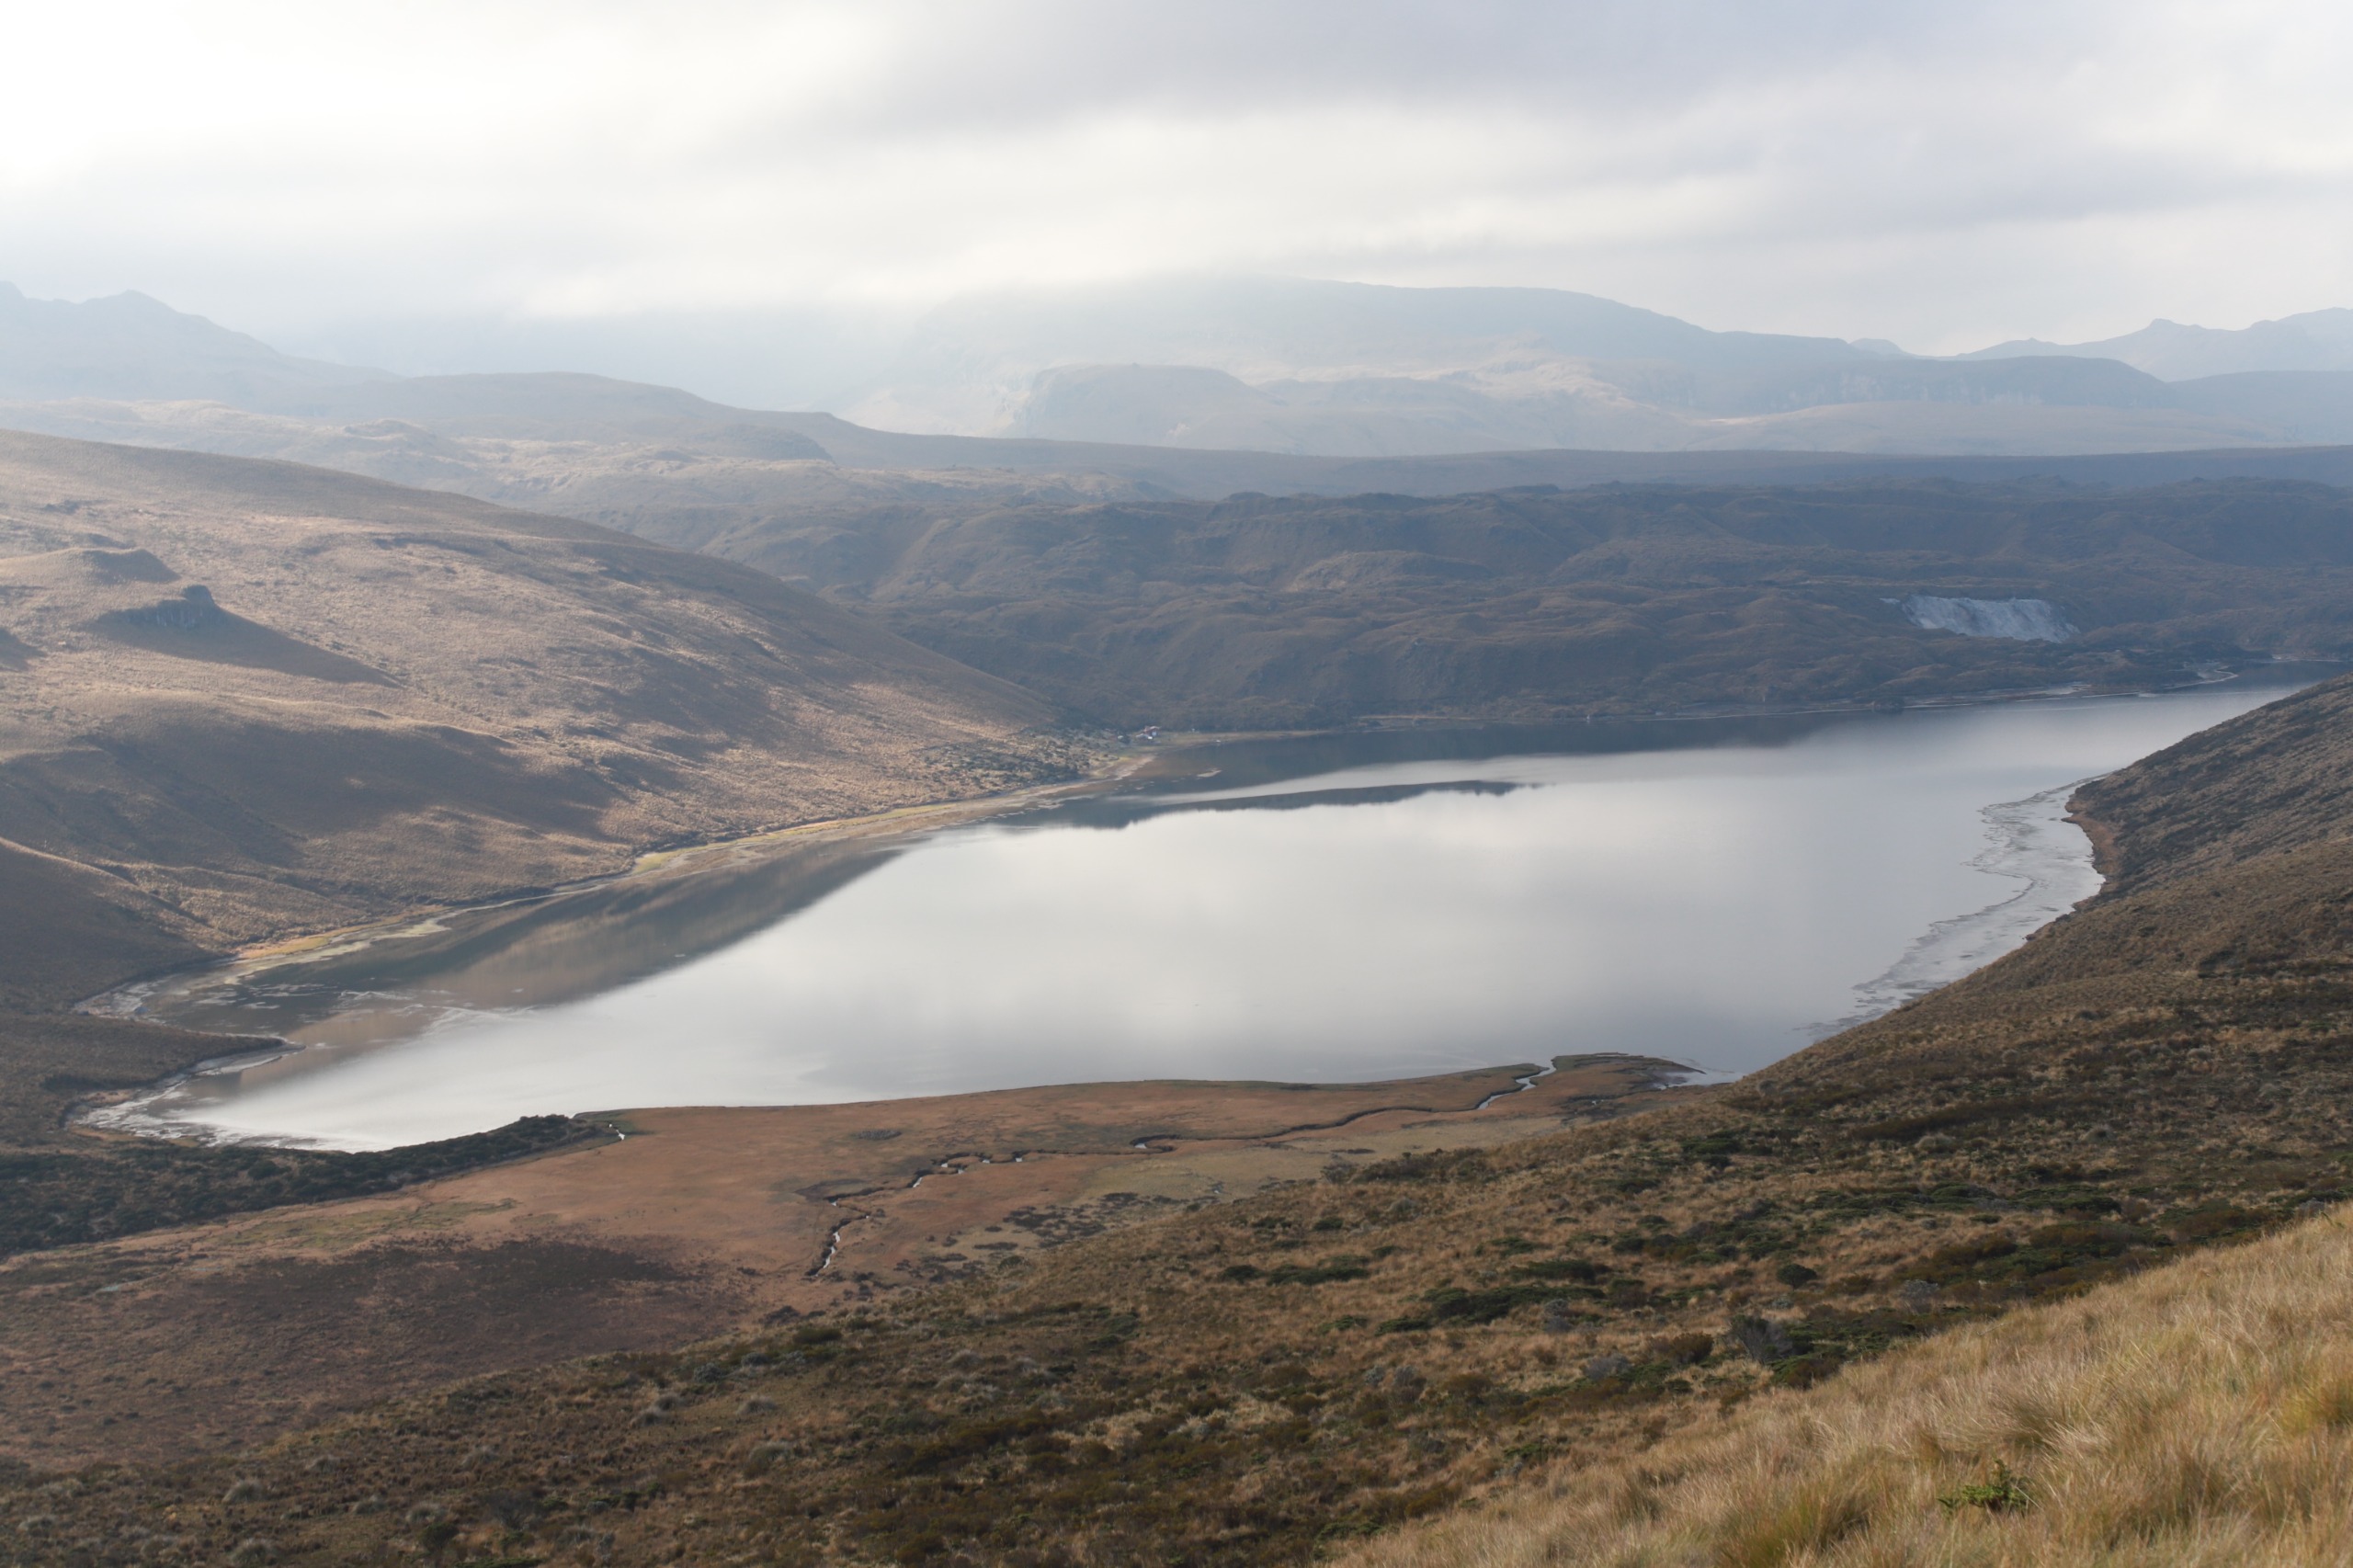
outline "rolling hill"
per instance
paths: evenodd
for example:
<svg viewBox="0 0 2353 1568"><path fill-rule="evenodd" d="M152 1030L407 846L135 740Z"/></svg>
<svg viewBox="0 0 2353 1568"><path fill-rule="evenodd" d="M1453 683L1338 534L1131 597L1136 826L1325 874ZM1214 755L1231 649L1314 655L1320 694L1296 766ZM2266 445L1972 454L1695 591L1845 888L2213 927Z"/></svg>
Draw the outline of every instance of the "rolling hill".
<svg viewBox="0 0 2353 1568"><path fill-rule="evenodd" d="M216 402L142 402L88 398L0 403L0 426L85 439L302 461L508 503L566 507L569 476L628 466L639 486L659 485L665 465L687 464L720 477L738 517L835 506L829 493L852 485L877 505L933 504L942 484L1017 499L1031 486L1045 500L1083 485L1103 494L1216 500L1236 494L1349 495L1373 492L1432 496L1541 484L1574 487L1610 483L1808 483L1853 479L1945 478L1980 483L2040 477L2099 486L2142 486L2187 479L2247 477L2353 484L2353 446L2220 447L2163 451L2131 450L2131 431L2111 427L2082 450L2005 455L1998 441L1940 456L1909 452L1756 449L1636 451L1560 448L1399 457L1336 457L1053 439L908 434L858 426L831 415L734 409L666 388L554 373L420 378L312 398L305 414L259 413ZM1948 429L1967 409L1927 403L1887 405L1879 417ZM2244 393L2275 402L2279 418L2304 418L2310 410L2301 394L2277 395L2273 377ZM1836 407L1790 416L1831 424L1845 416ZM710 512L709 498L682 498L674 509ZM808 462L829 463L834 473L813 475Z"/></svg>
<svg viewBox="0 0 2353 1568"><path fill-rule="evenodd" d="M2334 488L2241 482L2108 494L2040 486L1860 483L1804 488L1660 487L1518 491L1436 499L1235 497L1220 505L1119 501L748 519L666 515L649 507L614 521L756 565L858 608L908 637L1106 722L1244 728L1336 722L1381 714L1545 718L1708 708L1897 702L2082 682L2112 688L2183 681L2197 665L2269 657L2340 658L2352 649L2353 501ZM2077 633L2058 643L1960 636L1918 620L1905 607L1915 596L2055 603Z"/></svg>
<svg viewBox="0 0 2353 1568"><path fill-rule="evenodd" d="M645 846L967 792L1040 766L1013 737L1049 720L1047 706L760 574L587 525L291 465L6 436L0 448L0 833L9 886L8 994L56 1003L165 950L223 947L427 903L482 898L619 869Z"/></svg>
<svg viewBox="0 0 2353 1568"><path fill-rule="evenodd" d="M756 572L575 522L295 465L0 434L0 1183L49 1172L146 1207L225 1200L200 1156L120 1150L67 1134L62 1119L78 1096L144 1083L222 1052L222 1037L71 1011L97 991L239 947L425 907L498 897L622 870L649 847L999 790L1084 766L1044 703ZM428 1155L452 1169L533 1146L529 1129Z"/></svg>
<svg viewBox="0 0 2353 1568"><path fill-rule="evenodd" d="M413 418L336 425L204 407L58 405L65 427L291 457L576 518L758 567L1107 724L1291 725L1402 713L1535 717L1712 707L1911 700L2057 685L2165 686L2205 664L2261 657L2340 658L2347 524L2342 492L2279 475L2353 482L2353 449L2069 460L2085 485L2038 480L2030 461L1569 453L1366 462L870 433L823 416L759 415L585 377L394 382ZM1913 595L2061 602L2082 636L2061 647L1971 640L1912 624L1900 603ZM1405 494L1178 500L1237 479L1400 486ZM1414 486L1528 481L1487 494L1412 494Z"/></svg>

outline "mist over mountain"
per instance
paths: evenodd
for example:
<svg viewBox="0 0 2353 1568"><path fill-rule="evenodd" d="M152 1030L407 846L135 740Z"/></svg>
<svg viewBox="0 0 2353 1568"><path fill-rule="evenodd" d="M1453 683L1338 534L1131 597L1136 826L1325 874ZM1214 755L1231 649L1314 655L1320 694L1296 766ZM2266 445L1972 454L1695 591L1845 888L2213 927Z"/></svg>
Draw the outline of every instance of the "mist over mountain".
<svg viewBox="0 0 2353 1568"><path fill-rule="evenodd" d="M210 400L244 407L273 407L299 392L387 380L388 372L289 356L257 340L134 291L78 302L28 299L12 284L0 281L0 396L30 400L89 397L128 400Z"/></svg>
<svg viewBox="0 0 2353 1568"><path fill-rule="evenodd" d="M422 377L299 358L135 293L75 304L0 294L0 393L19 426L88 436L111 424L164 442L291 456L282 438L221 448L222 420L148 405L198 403L345 428L395 418L448 437L585 440L711 438L715 425L768 431L736 455L806 459L871 445L874 434L982 440L913 462L1140 473L1103 453L1046 452L1034 444L1392 460L1552 450L1684 453L1768 451L1989 457L2207 450L2353 442L2353 347L2331 347L2353 312L2319 312L2234 334L2176 327L2120 340L2156 369L2091 351L2015 344L1953 359L1912 356L1887 343L1713 330L1594 296L1539 289L1412 289L1300 279L1224 277L967 297L924 316L882 362L880 335L818 340L808 323L729 332L705 321L661 361L689 372L726 344L729 385L754 385L762 357L784 364L805 340L810 360L770 380L809 386L870 366L829 428L594 373L602 365L649 362L652 326L536 328L483 351L536 369ZM462 333L401 356L408 363L470 364ZM2168 380L2177 338L2231 371ZM135 416L53 407L96 401L146 409Z"/></svg>
<svg viewBox="0 0 2353 1568"><path fill-rule="evenodd" d="M1563 448L1656 451L1732 449L2053 453L2336 441L2353 437L2353 377L2315 353L2291 365L2241 354L2230 370L2323 372L2320 381L2186 386L2117 357L2031 348L1946 360L1915 357L1882 342L1714 330L1586 294L1539 289L1415 289L1290 278L1223 278L966 297L921 319L892 362L839 412L859 423L903 431L1370 457Z"/></svg>
<svg viewBox="0 0 2353 1568"><path fill-rule="evenodd" d="M340 363L371 365L412 379L468 374L575 373L680 388L724 403L763 409L833 408L879 374L906 338L914 311L811 306L724 311L646 311L609 316L528 316L497 313L363 317L313 326L278 340L287 350Z"/></svg>
<svg viewBox="0 0 2353 1568"><path fill-rule="evenodd" d="M2105 340L2063 346L2034 339L2012 340L1959 357L1977 360L2023 357L2077 357L2117 360L2170 382L2252 372L2353 372L2353 309L2334 308L2259 322L2243 329L2214 329L2158 319L2141 330Z"/></svg>

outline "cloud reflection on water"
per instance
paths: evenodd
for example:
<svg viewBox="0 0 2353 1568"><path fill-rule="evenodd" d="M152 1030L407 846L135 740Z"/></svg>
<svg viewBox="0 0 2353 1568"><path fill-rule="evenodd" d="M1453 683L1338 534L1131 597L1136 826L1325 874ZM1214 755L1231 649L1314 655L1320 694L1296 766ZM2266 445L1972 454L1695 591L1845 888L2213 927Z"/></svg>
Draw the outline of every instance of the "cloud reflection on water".
<svg viewBox="0 0 2353 1568"><path fill-rule="evenodd" d="M1924 931L2011 896L2017 886L1973 865L1988 843L1984 809L2114 767L2271 695L2235 687L2147 699L2016 705L1857 720L1762 744L1594 755L1389 762L1301 780L1126 802L944 833L834 879L827 891L742 936L584 999L503 1010L478 995L415 1038L362 1051L311 1051L256 1070L192 1081L144 1112L244 1134L372 1146L449 1134L540 1111L686 1104L843 1101L1047 1083L1161 1077L1352 1080L1626 1050L1745 1072L1803 1044L1809 1023L1851 1013L1858 987L1890 971ZM633 929L627 910L597 922L593 940L626 947ZM540 958L559 964L565 937L560 926L535 933ZM433 976L409 973L403 995L429 994ZM333 1017L295 1037L333 1039Z"/></svg>

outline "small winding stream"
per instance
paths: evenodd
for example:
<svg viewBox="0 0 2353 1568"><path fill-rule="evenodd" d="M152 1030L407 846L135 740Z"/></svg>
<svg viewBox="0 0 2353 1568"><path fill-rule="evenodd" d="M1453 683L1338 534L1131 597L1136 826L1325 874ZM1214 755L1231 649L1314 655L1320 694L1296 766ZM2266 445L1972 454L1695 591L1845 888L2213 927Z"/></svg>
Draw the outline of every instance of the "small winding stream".
<svg viewBox="0 0 2353 1568"><path fill-rule="evenodd" d="M112 1006L182 1025L290 1040L237 1053L93 1118L133 1130L368 1148L451 1135L534 1113L663 1105L825 1103L1076 1081L1165 1077L1358 1082L1609 1050L1673 1058L1710 1073L1740 1074L1982 965L2097 888L2085 839L2063 816L2071 788L2318 676L2284 667L2249 679L2155 697L2043 701L1888 714L1371 733L1203 748L1171 780L927 835L722 862L708 871L446 916L295 963L220 966L117 995Z"/></svg>

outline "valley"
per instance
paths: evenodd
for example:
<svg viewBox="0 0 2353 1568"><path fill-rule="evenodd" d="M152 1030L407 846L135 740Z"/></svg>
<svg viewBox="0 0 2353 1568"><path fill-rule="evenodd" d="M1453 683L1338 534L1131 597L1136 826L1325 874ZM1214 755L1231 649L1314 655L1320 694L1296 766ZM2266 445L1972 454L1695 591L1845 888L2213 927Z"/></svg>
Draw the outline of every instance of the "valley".
<svg viewBox="0 0 2353 1568"><path fill-rule="evenodd" d="M818 419L824 449L803 454L782 415L729 425L726 411L601 387L571 402L527 377L473 390L488 403L370 426L222 417L63 421L89 433L289 456L570 517L758 568L1097 725L1271 730L1387 717L1515 718L1878 704L2032 690L2079 681L2105 690L2179 685L2201 666L2258 657L2343 657L2344 504L2331 453L2274 455L2271 468L2177 482L2150 457L2086 466L2078 484L2028 479L1957 483L1907 468L1756 469L1728 483L1703 469L1649 471L1597 461L1498 471L1447 459L1422 479L1479 493L1167 499L1169 489L1247 485L1247 469L1165 472L1165 451L983 441L904 459L870 448L949 438L882 437ZM2061 602L2085 634L2065 645L1963 639L1909 624L1893 604L1915 594ZM1408 476L1368 470L1324 474L1386 484ZM1272 472L1257 478L1289 490L1315 476Z"/></svg>
<svg viewBox="0 0 2353 1568"><path fill-rule="evenodd" d="M1436 720L1888 710L2040 691L2160 689L2274 655L2343 656L2345 499L2323 485L2244 477L2127 491L1921 481L1183 502L1118 477L842 470L824 458L573 445L528 456L542 511L269 460L6 437L6 956L7 1262L0 1560L330 1562L419 1552L458 1562L1114 1562L1173 1551L1196 1562L1308 1561L1532 1485L1841 1388L1844 1369L2302 1222L2345 1194L2341 778L2353 706L2341 679L2225 722L2076 794L2109 887L1989 968L1730 1084L1675 1087L1671 1062L1587 1054L1513 1095L1511 1069L1360 1085L1103 1084L832 1107L621 1108L370 1154L178 1146L70 1129L66 1113L222 1052L221 1037L70 1010L97 991L204 959L587 883L659 901L665 865L741 868L779 852L821 880L861 832L1001 810L1137 767L1136 725L1292 732L1375 719L1408 737ZM515 436L465 436L453 464L526 463ZM772 508L766 484L832 486L836 510ZM2032 637L1959 635L1936 619L2028 627Z"/></svg>
<svg viewBox="0 0 2353 1568"><path fill-rule="evenodd" d="M2353 1568L2353 99L2342 6L975 4L307 6L151 3L12 14L0 151L0 1568Z"/></svg>
<svg viewBox="0 0 2353 1568"><path fill-rule="evenodd" d="M1176 1550L1199 1562L1301 1561L1475 1497L1492 1501L1447 1528L1470 1532L1529 1486L1655 1447L1705 1465L1711 1434L1845 1397L1846 1366L1995 1324L2033 1303L2238 1267L2235 1251L2175 1263L2322 1215L2345 1194L2349 1150L2334 1107L2347 1086L2347 826L2286 786L2353 749L2353 687L2342 679L2252 711L2078 796L2123 881L1981 972L1730 1086L1674 1091L1642 1114L1586 1096L1541 1107L1558 1129L1507 1142L1401 1127L1428 1147L1386 1153L1370 1134L1340 1167L1037 1250L1019 1244L969 1279L919 1287L850 1278L849 1299L715 1339L495 1373L189 1462L27 1474L0 1506L32 1528L5 1550L31 1563L60 1541L107 1551L221 1555L263 1540L282 1562L339 1561L404 1545L483 1560L556 1553L596 1561L1084 1561ZM63 1286L37 1322L63 1344L119 1268L125 1311L181 1288L138 1248L228 1248L227 1233L54 1253L9 1271L18 1287ZM544 1205L634 1138L435 1188L448 1226L486 1223L454 1198ZM1941 1433L1940 1485L1960 1485L2004 1460L2040 1473L2035 1437ZM327 1253L377 1222L324 1210L264 1222ZM2228 773L2244 805L2225 821L2168 811ZM2157 1533L2238 1528L2228 1494L2198 1503ZM115 1406L52 1375L41 1397L75 1405ZM692 1119L652 1118L646 1145L691 1133ZM431 1226L432 1204L392 1209Z"/></svg>

